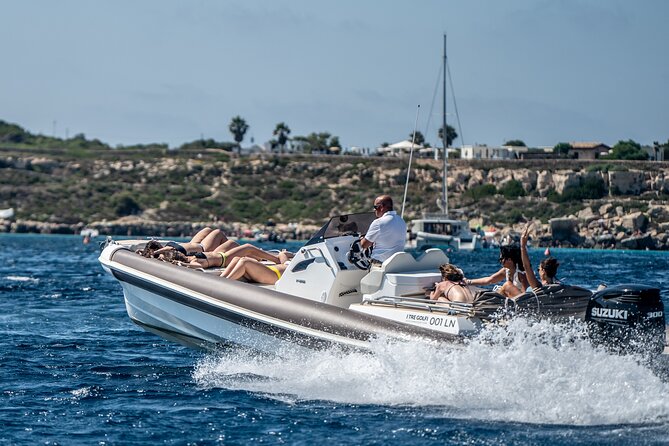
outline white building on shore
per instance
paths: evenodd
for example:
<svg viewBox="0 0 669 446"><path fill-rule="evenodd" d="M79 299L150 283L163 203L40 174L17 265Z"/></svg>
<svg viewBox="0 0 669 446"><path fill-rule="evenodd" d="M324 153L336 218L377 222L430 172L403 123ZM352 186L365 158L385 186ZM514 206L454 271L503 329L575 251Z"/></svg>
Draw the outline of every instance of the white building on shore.
<svg viewBox="0 0 669 446"><path fill-rule="evenodd" d="M502 146L496 147L484 145L464 145L461 149L461 158L471 160L501 160L520 159L522 154L527 152L529 148L522 146Z"/></svg>

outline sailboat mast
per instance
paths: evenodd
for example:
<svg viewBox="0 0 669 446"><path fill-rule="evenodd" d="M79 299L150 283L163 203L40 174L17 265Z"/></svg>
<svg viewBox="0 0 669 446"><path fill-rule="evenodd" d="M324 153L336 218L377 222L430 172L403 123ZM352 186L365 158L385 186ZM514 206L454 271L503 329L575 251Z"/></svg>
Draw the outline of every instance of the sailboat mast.
<svg viewBox="0 0 669 446"><path fill-rule="evenodd" d="M448 152L447 117L447 102L446 98L447 86L446 81L447 83L447 35L444 33L443 58L443 103L442 126L443 163L442 194L442 203L441 205L443 214L447 216L448 214L447 180L448 164Z"/></svg>

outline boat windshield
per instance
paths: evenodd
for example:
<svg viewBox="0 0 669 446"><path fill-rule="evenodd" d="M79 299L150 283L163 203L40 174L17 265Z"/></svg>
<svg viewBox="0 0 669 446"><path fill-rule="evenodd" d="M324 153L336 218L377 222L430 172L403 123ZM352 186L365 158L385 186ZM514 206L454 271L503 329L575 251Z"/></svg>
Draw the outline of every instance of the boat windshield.
<svg viewBox="0 0 669 446"><path fill-rule="evenodd" d="M366 213L348 214L332 217L304 246L321 242L326 239L348 235L365 235L372 221L377 217L371 212Z"/></svg>

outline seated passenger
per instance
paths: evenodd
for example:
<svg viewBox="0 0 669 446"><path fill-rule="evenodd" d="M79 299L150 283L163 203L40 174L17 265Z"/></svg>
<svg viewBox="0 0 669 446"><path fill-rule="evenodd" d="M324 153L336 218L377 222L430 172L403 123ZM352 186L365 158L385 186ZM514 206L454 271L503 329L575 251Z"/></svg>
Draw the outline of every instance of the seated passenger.
<svg viewBox="0 0 669 446"><path fill-rule="evenodd" d="M228 239L223 232L218 229L213 229L205 227L194 235L189 242L178 243L172 242L167 243L164 247L158 249L154 252L154 256L156 257L169 251L175 250L180 252L184 255L191 253L212 251L223 244L227 249L239 245L234 241Z"/></svg>
<svg viewBox="0 0 669 446"><path fill-rule="evenodd" d="M549 256L541 261L538 269L540 281L536 279L530 260L527 248L529 233L532 223L530 222L525 227L521 236L520 244L522 263L526 273L529 285L532 289L536 289L546 285L554 284L558 284L561 282L555 278L559 264L558 260Z"/></svg>
<svg viewBox="0 0 669 446"><path fill-rule="evenodd" d="M488 285L502 281L504 281L504 284L494 290L506 297L512 298L519 295L527 289L529 285L527 280L522 262L520 250L518 246L508 245L500 246L500 254L499 261L502 265L502 268L490 276L476 279L465 279L466 285Z"/></svg>
<svg viewBox="0 0 669 446"><path fill-rule="evenodd" d="M443 281L435 284L435 290L431 292L430 299L445 302L455 302L472 303L475 297L474 293L464 281L464 275L461 269L451 264L444 264L439 267Z"/></svg>
<svg viewBox="0 0 669 446"><path fill-rule="evenodd" d="M292 253L283 251L278 255L279 263L269 264L262 263L255 259L248 257L237 257L232 260L229 265L221 275L223 277L235 280L246 279L247 281L265 284L275 284L286 269L289 263L289 259L292 258Z"/></svg>
<svg viewBox="0 0 669 446"><path fill-rule="evenodd" d="M238 245L227 248L226 244L221 245L210 252L199 253L194 256L188 258L188 266L198 268L225 267L229 265L233 259L241 257L249 257L258 260L264 260L276 263L281 263L278 255L264 250L248 243L243 245Z"/></svg>
<svg viewBox="0 0 669 446"><path fill-rule="evenodd" d="M150 240L145 244L143 248L135 251L138 254L144 257L155 258L165 261L171 262L176 261L187 261L187 257L179 251L174 249L158 252L164 248L163 244L155 240Z"/></svg>

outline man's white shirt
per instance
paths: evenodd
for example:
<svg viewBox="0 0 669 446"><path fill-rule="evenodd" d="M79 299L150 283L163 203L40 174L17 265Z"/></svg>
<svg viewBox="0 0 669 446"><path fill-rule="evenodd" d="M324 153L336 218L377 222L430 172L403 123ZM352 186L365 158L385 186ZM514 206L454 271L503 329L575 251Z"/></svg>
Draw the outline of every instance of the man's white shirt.
<svg viewBox="0 0 669 446"><path fill-rule="evenodd" d="M389 258L393 253L403 251L405 246L407 229L406 224L402 218L394 211L387 211L384 215L378 218L373 221L364 237L367 240L374 243L372 254L372 258L382 262Z"/></svg>

